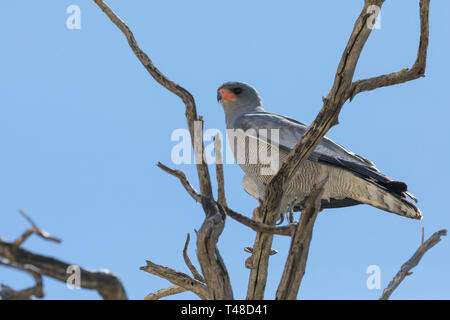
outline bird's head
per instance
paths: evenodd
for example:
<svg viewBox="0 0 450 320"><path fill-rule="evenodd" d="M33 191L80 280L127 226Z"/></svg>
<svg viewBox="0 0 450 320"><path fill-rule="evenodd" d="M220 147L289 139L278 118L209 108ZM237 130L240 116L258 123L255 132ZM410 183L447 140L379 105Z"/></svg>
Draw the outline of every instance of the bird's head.
<svg viewBox="0 0 450 320"><path fill-rule="evenodd" d="M256 90L251 86L245 83L239 82L226 82L218 88L217 93L217 99L222 105L226 109L230 108L243 107L256 107L261 106L261 99Z"/></svg>

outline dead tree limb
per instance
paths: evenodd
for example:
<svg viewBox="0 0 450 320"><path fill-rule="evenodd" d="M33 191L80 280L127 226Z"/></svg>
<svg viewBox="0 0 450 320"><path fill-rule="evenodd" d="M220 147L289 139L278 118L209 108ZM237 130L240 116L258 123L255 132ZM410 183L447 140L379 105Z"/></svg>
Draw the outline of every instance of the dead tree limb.
<svg viewBox="0 0 450 320"><path fill-rule="evenodd" d="M315 220L320 210L320 200L324 190L324 186L328 179L327 177L317 185L314 186L306 203L305 208L301 214L300 220L296 228L292 237L288 256L282 276L277 290L276 297L277 300L295 300L297 296L301 281L305 272L309 249Z"/></svg>
<svg viewBox="0 0 450 320"><path fill-rule="evenodd" d="M180 170L175 170L170 168L166 166L160 162L158 162L157 166L167 173L176 177L179 179L183 186L189 194L195 201L200 202L201 200L201 196L194 188L190 183L187 178L185 174L185 173Z"/></svg>
<svg viewBox="0 0 450 320"><path fill-rule="evenodd" d="M372 30L369 26L368 20L371 16L368 7L374 5L380 8L385 0L365 0L363 8L355 23L352 33L341 58L332 87L326 98L323 98L323 107L314 121L288 156L265 190L264 199L260 212L264 223L270 225L274 225L280 209L283 192L297 170L318 144L330 128L338 123L338 117L344 103L351 97L354 90L352 84L354 72L362 50ZM254 269L251 270L247 294L247 299L263 299L267 277L269 255L273 238L272 234L258 233L255 240L254 249ZM426 53L428 41L428 20L424 17L428 18L429 0L422 0L420 4L421 8L421 29L421 51ZM419 59L424 59L426 55L421 54ZM426 64L422 64L423 68L422 73Z"/></svg>
<svg viewBox="0 0 450 320"><path fill-rule="evenodd" d="M14 243L15 247L19 247L30 235L35 234L42 238L46 240L51 241L58 243L61 243L61 239L51 236L48 232L44 231L37 227L37 226L33 221L23 210L19 210L19 213L31 224L32 228L25 231Z"/></svg>
<svg viewBox="0 0 450 320"><path fill-rule="evenodd" d="M10 261L24 266L29 265L34 266L42 276L47 276L65 283L70 275L67 272L68 268L76 264L69 263L45 256L33 253L20 247L16 247L15 243L6 242L0 239L0 257L6 258ZM103 271L90 271L80 267L80 288L96 290L104 299L121 300L127 298L125 290L119 278L114 273Z"/></svg>
<svg viewBox="0 0 450 320"><path fill-rule="evenodd" d="M181 293L187 291L189 291L184 288L176 285L174 285L167 288L164 288L157 291L148 295L143 299L145 300L158 300L164 297Z"/></svg>
<svg viewBox="0 0 450 320"><path fill-rule="evenodd" d="M225 191L224 178L223 168L222 147L220 136L218 133L214 138L214 148L215 152L216 168L216 172L218 187L218 200L217 202L223 206L227 206L226 201Z"/></svg>
<svg viewBox="0 0 450 320"><path fill-rule="evenodd" d="M407 276L412 274L410 270L417 266L420 261L426 252L438 243L440 242L442 236L446 236L448 231L444 229L434 233L429 239L424 242L422 242L420 247L416 251L410 259L404 263L398 272L390 282L384 290L380 300L388 300L393 292Z"/></svg>
<svg viewBox="0 0 450 320"><path fill-rule="evenodd" d="M212 198L212 189L211 187L209 171L205 161L201 161L203 158L203 143L198 140L202 139L201 131L197 130L196 126L196 122L200 120L197 114L196 106L194 98L190 92L169 79L160 71L156 67L148 56L139 46L133 34L127 25L101 0L94 0L94 1L114 24L122 31L128 41L129 46L146 69L155 80L161 85L179 97L185 105L185 113L189 130L191 135L191 141L195 151L198 175L199 177L201 193L203 196Z"/></svg>
<svg viewBox="0 0 450 320"><path fill-rule="evenodd" d="M249 218L233 210L226 206L222 206L224 211L225 211L226 215L257 232L263 232L267 233L280 235L291 236L291 232L292 226L279 226L281 227L271 226L267 225ZM158 162L158 167L167 173L176 177L179 179L183 186L195 201L200 202L201 200L201 195L193 188L191 184L188 180L185 173L180 170L175 170L170 168L162 163ZM219 205L219 201L215 202Z"/></svg>
<svg viewBox="0 0 450 320"><path fill-rule="evenodd" d="M28 289L24 292L17 292L22 298L28 294L32 294L37 297L43 297L42 282L42 276L47 276L63 282L67 282L69 276L68 271L69 267L77 265L68 263L49 257L33 253L20 247L31 234L36 234L45 240L60 243L61 240L40 229L24 211L20 210L19 212L33 227L28 230L14 242L7 242L0 238L0 264L27 272L35 278L36 286ZM87 289L95 289L104 299L119 300L123 300L127 299L127 295L119 277L108 271L90 271L80 267L80 287Z"/></svg>
<svg viewBox="0 0 450 320"><path fill-rule="evenodd" d="M161 289L157 291L146 296L143 300L157 300L167 296L173 295L184 292L189 290L179 285L174 285L167 288ZM187 251L190 240L190 236L188 232L187 236L183 251L183 256L186 264L190 270L194 277L194 279L204 283L204 279L202 275L198 272L196 268L191 261L188 255Z"/></svg>
<svg viewBox="0 0 450 320"><path fill-rule="evenodd" d="M220 210L213 198L210 176L207 164L204 156L203 131L203 121L202 117L197 115L196 105L193 96L185 89L169 79L156 68L146 53L141 50L128 26L119 18L115 14L102 0L93 0L114 24L120 29L127 39L130 47L140 61L153 78L164 87L179 97L185 105L185 114L188 126L191 136L191 140L194 150L195 160L199 181L202 207L206 215L205 220L198 232L197 237L197 254L207 286L209 294L208 298L215 299L232 299L231 285L229 279L228 274L218 251L217 245L218 239L223 229L226 215ZM194 195L191 190L190 195Z"/></svg>
<svg viewBox="0 0 450 320"><path fill-rule="evenodd" d="M165 279L169 281L173 284L177 286L181 287L194 293L202 299L209 299L208 289L206 285L202 282L192 278L185 274L174 270L173 269L156 264L150 261L146 261L147 265L140 267L140 269L147 272Z"/></svg>
<svg viewBox="0 0 450 320"><path fill-rule="evenodd" d="M187 237L183 251L183 256L186 264L190 270L195 279L202 282L205 282L204 278L198 271L191 261L188 255L187 251L190 240L190 236L188 232Z"/></svg>
<svg viewBox="0 0 450 320"><path fill-rule="evenodd" d="M419 45L416 59L411 69L405 68L397 72L361 80L352 83L349 100L352 100L356 94L366 91L370 91L379 88L399 84L417 79L425 76L426 63L428 43L429 25L429 12L430 0L420 0L420 29L421 27Z"/></svg>
<svg viewBox="0 0 450 320"><path fill-rule="evenodd" d="M231 282L229 278L228 272L218 250L217 245L218 239L225 225L225 212L218 204L210 199L202 198L203 206L206 209L207 215L202 225L197 234L197 257L201 267L203 275L208 285L209 295L210 299L219 300L229 300L233 299L233 295L231 287Z"/></svg>
<svg viewBox="0 0 450 320"><path fill-rule="evenodd" d="M291 236L292 230L293 225L289 225L277 227L278 226L269 225L256 221L234 211L228 207L224 207L225 212L228 216L246 226L257 232L259 232L277 235ZM294 228L295 226L297 224L294 224Z"/></svg>
<svg viewBox="0 0 450 320"><path fill-rule="evenodd" d="M399 83L414 79L424 74L425 68L426 53L428 42L428 16L429 0L421 0L420 4L421 12L421 42L416 63L412 69L414 75L395 74L387 75L383 78L378 77L353 83L353 76L361 52L371 32L368 22L371 15L368 11L369 6L375 5L381 7L385 0L366 0L360 15L356 21L351 35L340 61L332 88L326 98L323 98L323 107L314 121L289 155L265 190L264 201L261 206L262 225L273 227L279 213L284 190L294 176L298 169L331 127L338 123L338 117L343 104L359 92L375 89L377 87ZM194 98L188 91L168 79L156 68L148 57L139 47L131 31L111 10L102 0L93 0L125 35L131 48L143 65L160 84L181 98L186 107L186 117L195 154L200 187L200 193L196 192L179 173L166 171L178 177L186 189L193 198L200 201L206 216L205 220L198 234L197 241L198 257L207 286L208 298L215 299L232 299L231 287L226 270L217 248L217 241L224 227L226 212L225 208L213 200L210 176L207 165L204 160L204 149L202 137L203 121L197 114ZM268 261L272 242L273 234L265 232L259 232L256 237L254 248L254 268L250 274L247 296L248 299L263 299L267 276Z"/></svg>
<svg viewBox="0 0 450 320"><path fill-rule="evenodd" d="M39 269L32 265L24 265L8 260L10 259L0 258L0 265L6 266L12 268L25 272L31 275L34 279L35 285L29 288L24 289L20 290L16 290L4 284L1 284L0 300L27 300L32 299L33 296L37 298L42 298L46 295L43 290L43 286L42 275Z"/></svg>

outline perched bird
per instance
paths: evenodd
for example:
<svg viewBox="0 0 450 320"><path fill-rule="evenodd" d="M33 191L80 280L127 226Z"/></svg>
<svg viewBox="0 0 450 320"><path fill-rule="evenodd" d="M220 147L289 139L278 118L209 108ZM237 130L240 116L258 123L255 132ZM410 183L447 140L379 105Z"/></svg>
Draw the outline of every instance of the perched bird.
<svg viewBox="0 0 450 320"><path fill-rule="evenodd" d="M404 182L394 181L381 173L372 162L349 151L339 144L328 138L324 137L316 148L298 170L284 192L280 213L286 212L291 208L298 212L302 210L313 185L328 177L321 200L321 208L335 208L351 206L359 204L367 204L388 212L394 213L406 217L421 220L421 211L405 197L417 202L416 198L407 191L407 186ZM243 184L245 191L258 200L262 201L266 186L289 153L308 129L306 125L296 120L280 115L268 112L263 109L261 97L251 85L239 82L227 82L219 87L217 91L217 98L223 106L225 115L228 139L235 158L245 173Z"/></svg>

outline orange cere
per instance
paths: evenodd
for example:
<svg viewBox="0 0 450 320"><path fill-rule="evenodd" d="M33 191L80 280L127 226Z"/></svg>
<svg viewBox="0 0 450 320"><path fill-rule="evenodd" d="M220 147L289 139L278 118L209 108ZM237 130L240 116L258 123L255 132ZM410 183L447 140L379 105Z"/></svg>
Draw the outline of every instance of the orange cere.
<svg viewBox="0 0 450 320"><path fill-rule="evenodd" d="M222 101L230 100L235 101L237 100L237 97L229 90L225 88L221 88L219 91L222 97Z"/></svg>

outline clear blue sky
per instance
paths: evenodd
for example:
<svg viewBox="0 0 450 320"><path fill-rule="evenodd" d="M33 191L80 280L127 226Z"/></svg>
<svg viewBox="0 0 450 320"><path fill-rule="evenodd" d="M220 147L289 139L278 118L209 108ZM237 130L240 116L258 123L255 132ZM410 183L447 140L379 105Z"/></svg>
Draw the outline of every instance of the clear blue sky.
<svg viewBox="0 0 450 320"><path fill-rule="evenodd" d="M23 209L44 229L64 240L60 245L33 237L23 245L28 249L92 269L107 268L121 277L130 298L137 299L171 284L139 270L146 259L188 273L181 256L187 232L194 238L189 253L195 261L195 229L199 229L204 217L201 207L188 196L177 180L156 167L157 160L184 171L197 188L195 166L171 164L170 153L175 143L169 139L173 130L186 127L183 103L155 82L133 54L122 34L91 1L20 2L0 2L0 26L3 44L0 53L0 237L12 241L29 226L16 210ZM381 268L381 290L420 244L421 228L425 226L425 236L450 225L448 206L449 119L448 82L450 45L448 16L450 1L431 0L430 42L426 77L412 82L359 95L342 109L339 126L332 128L328 135L351 150L374 161L379 169L394 179L407 182L411 192L417 196L424 218L420 223L366 206L329 210L320 214L315 226L306 273L300 290L299 299L376 299L382 292L366 288L367 267L375 264ZM109 0L110 6L131 28L141 46L165 74L189 90L196 98L199 113L205 117L205 128L225 128L223 112L216 100L216 88L224 82L233 80L248 82L258 89L266 109L310 123L322 106L321 97L328 94L342 52L364 1L286 1L282 4L271 1L139 1ZM419 32L418 1L388 1L383 6L380 30L374 30L364 49L355 74L356 79L392 72L411 66L415 59ZM445 239L428 252L413 274L404 281L391 298L398 299L449 299L450 238ZM245 247L253 244L255 234L229 218L218 245L229 271L236 298L245 298L249 271L244 268ZM242 172L237 165L225 165L225 174L228 202L232 208L249 216L257 203L241 187ZM277 237L272 245L281 252L271 258L266 298L273 298L281 275L289 243L288 238ZM65 284L45 278L47 299L98 299L96 291L66 289ZM19 289L33 283L29 276L3 267L0 271L0 282ZM75 3L81 7L81 30L68 30L66 7ZM193 294L183 293L174 298L197 298Z"/></svg>

